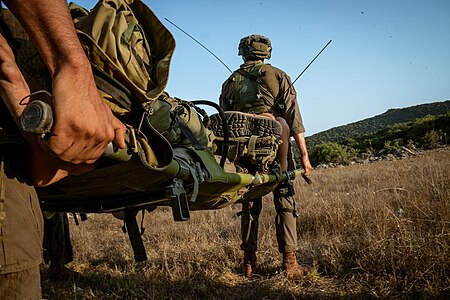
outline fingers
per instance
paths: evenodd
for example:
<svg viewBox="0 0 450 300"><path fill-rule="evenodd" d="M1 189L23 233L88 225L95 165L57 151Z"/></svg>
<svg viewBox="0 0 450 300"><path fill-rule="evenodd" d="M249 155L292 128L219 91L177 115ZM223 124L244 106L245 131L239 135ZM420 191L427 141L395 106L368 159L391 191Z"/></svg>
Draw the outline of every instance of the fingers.
<svg viewBox="0 0 450 300"><path fill-rule="evenodd" d="M124 124L116 118L114 117L113 121L113 125L115 133L114 141L117 146L122 149L124 149L126 146L125 142L126 134L126 128Z"/></svg>
<svg viewBox="0 0 450 300"><path fill-rule="evenodd" d="M310 163L309 164L309 159L308 162L305 166L304 169L304 174L308 176L309 175L310 175L313 170L313 169Z"/></svg>
<svg viewBox="0 0 450 300"><path fill-rule="evenodd" d="M52 135L46 139L40 139L40 145L47 151L52 153L63 161L75 164L93 164L104 152L108 144L112 141L122 149L126 147L125 142L126 128L124 124L114 117L108 107L105 105L107 109L103 114L97 113L94 117L99 118L86 128L78 125L84 123L79 121L71 126L61 122L54 125ZM96 126L101 129L94 130L90 130ZM109 122L102 123L105 117Z"/></svg>

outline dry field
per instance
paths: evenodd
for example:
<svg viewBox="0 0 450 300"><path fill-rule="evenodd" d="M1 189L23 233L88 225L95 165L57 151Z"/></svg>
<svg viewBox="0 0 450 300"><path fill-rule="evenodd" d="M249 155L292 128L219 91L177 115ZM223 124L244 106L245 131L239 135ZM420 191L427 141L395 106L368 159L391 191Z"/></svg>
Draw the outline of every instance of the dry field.
<svg viewBox="0 0 450 300"><path fill-rule="evenodd" d="M122 222L110 215L92 215L77 227L71 218L71 230L76 260L68 266L81 273L83 277L77 282L49 281L43 268L43 294L46 299L450 299L450 148L427 152L404 160L317 170L312 175L313 185L308 186L300 179L296 179L298 203L301 213L298 223L299 245L298 258L309 270L309 274L300 282L289 282L279 270L281 257L277 250L274 225L274 211L270 197L265 199L260 229L259 274L251 279L244 278L238 271L241 257L239 219L236 215L240 209L240 205L216 211L198 211L192 213L190 222L173 222L171 211L164 207L146 215L144 222L145 232L143 237L149 258L147 262L136 265L127 235L121 231Z"/></svg>

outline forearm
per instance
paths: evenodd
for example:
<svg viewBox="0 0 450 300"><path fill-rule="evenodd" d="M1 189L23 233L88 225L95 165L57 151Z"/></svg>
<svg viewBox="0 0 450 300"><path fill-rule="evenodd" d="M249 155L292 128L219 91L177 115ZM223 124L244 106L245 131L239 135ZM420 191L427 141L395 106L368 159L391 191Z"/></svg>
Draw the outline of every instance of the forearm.
<svg viewBox="0 0 450 300"><path fill-rule="evenodd" d="M55 0L51 1L45 0L8 0L3 1L14 14L20 22L38 49L52 76L59 72L61 68L69 66L82 72L89 68L89 64L78 39L67 5L66 1L62 0Z"/></svg>
<svg viewBox="0 0 450 300"><path fill-rule="evenodd" d="M302 133L298 133L293 136L297 146L299 150L300 155L303 159L303 157L309 158L304 134L302 131Z"/></svg>
<svg viewBox="0 0 450 300"><path fill-rule="evenodd" d="M293 135L300 153L300 159L304 172L305 175L309 175L312 171L313 169L309 160L308 152L307 150L305 138L303 132Z"/></svg>

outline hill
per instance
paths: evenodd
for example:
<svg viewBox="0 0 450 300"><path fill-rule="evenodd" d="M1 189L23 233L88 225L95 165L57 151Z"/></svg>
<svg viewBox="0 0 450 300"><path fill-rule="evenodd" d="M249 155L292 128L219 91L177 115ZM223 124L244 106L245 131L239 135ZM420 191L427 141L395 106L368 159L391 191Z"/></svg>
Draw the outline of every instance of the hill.
<svg viewBox="0 0 450 300"><path fill-rule="evenodd" d="M394 124L407 122L430 115L438 115L447 113L450 109L450 100L430 103L403 108L390 109L382 114L356 122L332 128L328 130L306 137L307 144L309 149L314 149L315 146L323 142L342 142L350 138L354 139L366 135L373 134L389 126Z"/></svg>
<svg viewBox="0 0 450 300"><path fill-rule="evenodd" d="M272 208L271 195L264 200L264 208L260 216L259 234L261 241L258 256L259 269L251 280L238 273L242 255L240 244L240 221L236 214L241 210L240 205L212 211L193 211L189 222L174 222L170 208L162 207L150 213L141 223L141 228L146 228L143 239L149 260L135 265L130 243L121 229L123 222L109 214L89 214L89 218L76 226L75 220L69 215L70 228L75 257L68 267L82 274L80 280L48 280L48 266L42 266L42 290L44 299L237 299L450 299L448 284L450 265L449 228L450 212L448 202L450 191L450 158L448 149L428 151L419 156L397 161L314 170L313 184L309 185L300 180L295 181L298 210L302 213L298 219L299 248L296 257L309 271L301 282L289 282L281 271L281 256L278 250L274 225L276 211Z"/></svg>

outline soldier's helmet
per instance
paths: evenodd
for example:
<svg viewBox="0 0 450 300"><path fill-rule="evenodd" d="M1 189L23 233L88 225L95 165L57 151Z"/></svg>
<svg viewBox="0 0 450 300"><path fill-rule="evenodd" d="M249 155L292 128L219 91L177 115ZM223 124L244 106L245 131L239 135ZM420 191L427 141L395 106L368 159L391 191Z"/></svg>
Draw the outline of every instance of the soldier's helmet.
<svg viewBox="0 0 450 300"><path fill-rule="evenodd" d="M271 55L272 47L270 39L264 36L256 34L252 34L241 39L238 48L238 55L242 56L245 59L250 57L254 57L264 59L270 59Z"/></svg>

